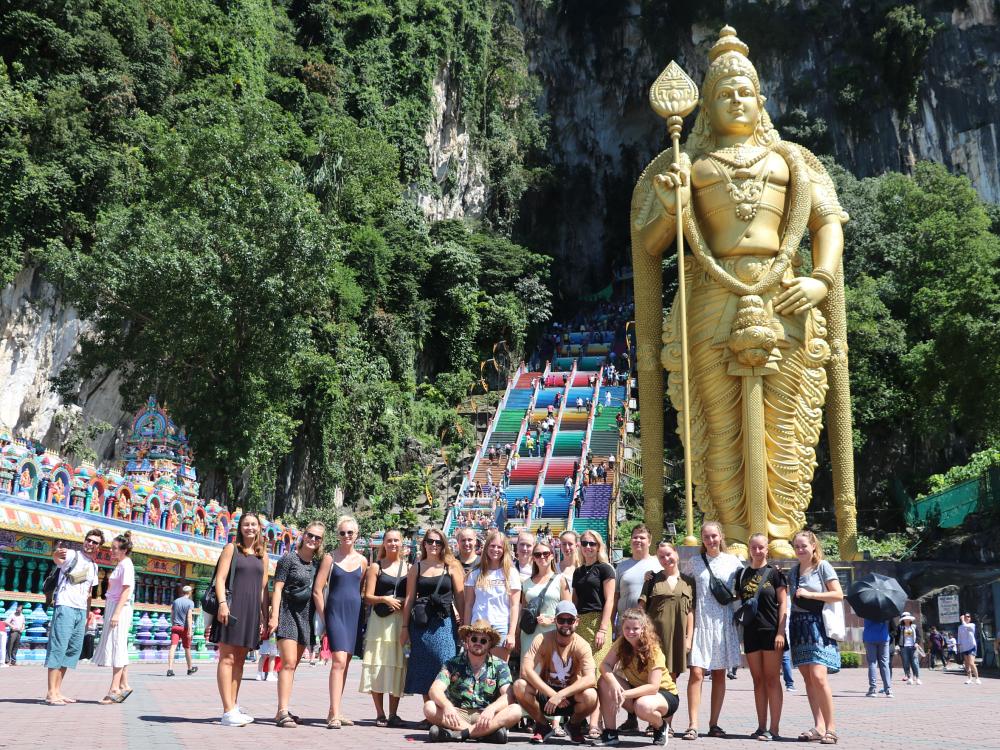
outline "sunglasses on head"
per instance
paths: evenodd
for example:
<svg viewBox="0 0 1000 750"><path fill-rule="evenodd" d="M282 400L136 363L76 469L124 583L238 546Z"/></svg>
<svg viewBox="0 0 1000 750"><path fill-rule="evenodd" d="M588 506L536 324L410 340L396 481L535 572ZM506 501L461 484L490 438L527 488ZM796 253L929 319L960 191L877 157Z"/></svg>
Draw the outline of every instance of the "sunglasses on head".
<svg viewBox="0 0 1000 750"><path fill-rule="evenodd" d="M557 624L566 625L571 625L576 622L576 618L569 616L561 616L556 618Z"/></svg>
<svg viewBox="0 0 1000 750"><path fill-rule="evenodd" d="M582 540L578 543L583 547L597 547L599 542L587 540Z"/></svg>
<svg viewBox="0 0 1000 750"><path fill-rule="evenodd" d="M322 534L318 535L314 534L310 532L305 532L305 536L308 540L317 541L321 541L323 537Z"/></svg>
<svg viewBox="0 0 1000 750"><path fill-rule="evenodd" d="M469 636L469 641L471 644L486 645L490 644L490 638L486 636Z"/></svg>

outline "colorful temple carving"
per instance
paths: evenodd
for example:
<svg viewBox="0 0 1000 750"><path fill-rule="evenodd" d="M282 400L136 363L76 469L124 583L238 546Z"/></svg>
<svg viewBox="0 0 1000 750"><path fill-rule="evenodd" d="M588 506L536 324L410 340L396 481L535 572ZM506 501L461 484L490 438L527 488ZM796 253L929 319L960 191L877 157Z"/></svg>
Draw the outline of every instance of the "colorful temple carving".
<svg viewBox="0 0 1000 750"><path fill-rule="evenodd" d="M133 638L139 659L165 659L169 640L169 607L183 585L192 585L199 603L223 545L234 537L241 513L198 497L199 483L187 437L152 396L132 421L119 466L110 469L83 463L76 467L30 441L16 438L0 424L0 613L6 614L17 602L23 603L29 620L20 658L30 662L43 660L50 612L44 610L41 586L51 565L51 554L57 540L77 549L88 528L101 527L109 540L127 529L132 532L137 578ZM274 521L264 523L272 563L297 541L298 531ZM107 547L98 556L101 583L94 597L103 597L112 566ZM208 659L215 655L206 648L200 616L194 638L199 654ZM103 610L103 598L95 598L94 606Z"/></svg>

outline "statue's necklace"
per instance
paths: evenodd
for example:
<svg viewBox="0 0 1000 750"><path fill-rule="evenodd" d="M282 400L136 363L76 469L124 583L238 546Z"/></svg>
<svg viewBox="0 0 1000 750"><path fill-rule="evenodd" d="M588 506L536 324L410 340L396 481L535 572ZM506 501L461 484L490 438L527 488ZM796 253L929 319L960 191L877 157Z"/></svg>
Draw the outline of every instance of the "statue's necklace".
<svg viewBox="0 0 1000 750"><path fill-rule="evenodd" d="M740 221L749 222L755 217L770 174L767 170L761 169L755 172L752 168L769 154L769 149L761 148L760 153L744 158L744 150L741 146L736 149L734 156L730 157L730 149L725 149L721 152L714 152L708 155L709 160L726 181L726 187L735 205L735 215Z"/></svg>

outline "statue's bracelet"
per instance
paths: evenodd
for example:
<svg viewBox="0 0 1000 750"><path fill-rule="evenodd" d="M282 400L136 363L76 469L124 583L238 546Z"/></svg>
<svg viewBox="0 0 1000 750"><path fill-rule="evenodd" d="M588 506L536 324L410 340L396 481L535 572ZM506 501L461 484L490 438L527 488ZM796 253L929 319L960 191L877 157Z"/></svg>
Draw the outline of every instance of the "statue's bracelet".
<svg viewBox="0 0 1000 750"><path fill-rule="evenodd" d="M835 279L833 275L824 269L820 268L815 268L810 277L819 280L825 284L828 290L832 288L835 283Z"/></svg>

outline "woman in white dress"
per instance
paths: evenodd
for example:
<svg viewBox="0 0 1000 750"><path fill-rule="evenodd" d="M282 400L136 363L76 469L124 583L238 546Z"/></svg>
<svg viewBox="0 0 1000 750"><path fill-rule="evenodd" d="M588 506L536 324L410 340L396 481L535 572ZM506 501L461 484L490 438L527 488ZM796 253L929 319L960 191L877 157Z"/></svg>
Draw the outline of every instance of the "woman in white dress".
<svg viewBox="0 0 1000 750"><path fill-rule="evenodd" d="M684 566L684 573L695 579L693 644L689 660L689 682L687 690L689 725L682 739L697 739L698 715L705 672L710 670L712 679L711 706L708 736L724 737L725 733L718 724L726 689L726 671L740 664L740 638L732 619L740 600L735 595L737 574L743 567L741 560L727 552L722 529L718 523L710 521L702 526L701 554L690 558ZM723 606L710 591L712 574L724 584L733 595L733 600Z"/></svg>
<svg viewBox="0 0 1000 750"><path fill-rule="evenodd" d="M110 666L113 670L111 684L105 697L98 702L104 705L123 702L133 692L129 685L127 673L128 659L128 636L132 623L133 610L131 604L135 586L134 566L130 556L133 545L129 531L114 538L111 547L111 557L117 564L109 579L109 584L105 595L106 603L103 629L100 640L95 650L94 661L98 666Z"/></svg>

